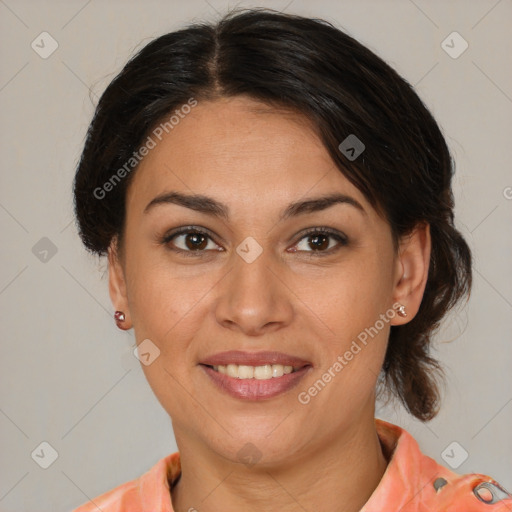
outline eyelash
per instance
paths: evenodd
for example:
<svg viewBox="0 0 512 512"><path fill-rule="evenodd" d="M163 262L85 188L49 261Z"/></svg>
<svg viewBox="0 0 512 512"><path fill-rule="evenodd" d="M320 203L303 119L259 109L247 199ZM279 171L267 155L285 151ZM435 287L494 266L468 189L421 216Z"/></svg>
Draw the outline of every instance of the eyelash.
<svg viewBox="0 0 512 512"><path fill-rule="evenodd" d="M343 247L348 245L348 239L345 235L327 227L315 227L305 231L294 246L304 239L316 235L327 235L333 238L340 243L336 246L328 250L320 251L293 251L296 252L302 252L311 253L310 257L322 257L331 255ZM216 243L208 232L193 226L188 226L162 236L161 243L169 248L168 249L188 257L192 257L201 258L207 256L208 250L186 251L182 249L169 247L168 244L175 238L184 234L196 234L204 236Z"/></svg>

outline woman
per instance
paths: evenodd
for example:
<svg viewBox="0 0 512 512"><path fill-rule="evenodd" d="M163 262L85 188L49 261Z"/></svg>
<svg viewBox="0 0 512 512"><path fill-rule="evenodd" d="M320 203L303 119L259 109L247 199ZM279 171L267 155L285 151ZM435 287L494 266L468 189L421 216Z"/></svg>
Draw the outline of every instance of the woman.
<svg viewBox="0 0 512 512"><path fill-rule="evenodd" d="M143 370L154 393L171 418L179 452L168 455L140 478L119 486L81 506L75 511L203 511L226 510L333 511L512 510L512 496L486 474L458 475L422 453L406 430L374 417L376 395L392 391L415 417L426 422L438 413L440 365L428 354L433 334L445 314L470 292L472 255L453 222L452 161L439 127L409 84L375 54L327 22L258 9L229 13L216 25L196 25L156 38L131 59L102 95L89 131L74 183L76 215L82 240L89 251L109 257L109 291L120 329L134 329Z"/></svg>

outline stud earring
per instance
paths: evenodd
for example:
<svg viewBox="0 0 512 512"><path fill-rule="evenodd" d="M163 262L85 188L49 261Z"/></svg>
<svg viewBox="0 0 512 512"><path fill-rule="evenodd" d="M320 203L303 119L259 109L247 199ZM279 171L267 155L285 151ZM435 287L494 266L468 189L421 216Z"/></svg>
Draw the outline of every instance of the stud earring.
<svg viewBox="0 0 512 512"><path fill-rule="evenodd" d="M114 315L115 320L118 328L125 330L125 328L121 325L125 320L125 314L121 311L116 311Z"/></svg>
<svg viewBox="0 0 512 512"><path fill-rule="evenodd" d="M400 305L397 309L397 312L399 316L406 317L407 315L406 310L405 312L405 307L404 305Z"/></svg>

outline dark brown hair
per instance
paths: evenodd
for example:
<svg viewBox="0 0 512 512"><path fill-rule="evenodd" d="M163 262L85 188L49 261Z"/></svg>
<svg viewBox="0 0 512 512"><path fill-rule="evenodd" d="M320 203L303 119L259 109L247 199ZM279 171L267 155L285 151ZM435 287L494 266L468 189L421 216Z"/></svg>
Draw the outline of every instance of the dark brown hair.
<svg viewBox="0 0 512 512"><path fill-rule="evenodd" d="M200 23L157 37L133 56L102 94L90 125L74 182L75 211L80 236L87 249L100 256L105 255L114 235L122 250L125 216L125 193L137 167L132 159L153 128L192 98L198 101L246 94L264 103L300 112L310 120L338 168L365 196L379 213L389 222L395 243L421 222L430 224L432 247L428 280L419 312L408 324L392 327L381 376L386 389L399 398L411 414L425 422L437 415L440 397L437 379L443 374L440 365L430 354L431 341L442 317L471 290L471 255L468 245L454 225L451 183L454 165L440 128L409 83L373 52L327 21L280 13L269 9L233 10L216 23ZM338 147L349 135L355 135L366 147L355 160ZM132 161L133 171L125 166L128 161Z"/></svg>

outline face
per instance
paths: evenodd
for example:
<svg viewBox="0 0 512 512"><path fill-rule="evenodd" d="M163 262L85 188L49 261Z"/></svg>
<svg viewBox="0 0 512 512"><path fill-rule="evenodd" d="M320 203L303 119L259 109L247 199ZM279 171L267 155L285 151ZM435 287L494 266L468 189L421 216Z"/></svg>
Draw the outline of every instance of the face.
<svg viewBox="0 0 512 512"><path fill-rule="evenodd" d="M137 344L150 339L151 364L141 365L150 385L171 419L178 444L190 443L234 461L239 460L250 441L266 461L279 461L316 449L368 416L373 418L375 385L384 358L390 326L400 321L391 308L398 298L404 266L393 250L390 228L335 165L307 122L299 117L272 110L249 98L239 97L199 103L144 157L127 192L124 261L110 260L110 294L117 309L123 309L134 328ZM177 196L207 195L212 201L177 200ZM309 203L320 198L338 194L338 201Z"/></svg>

